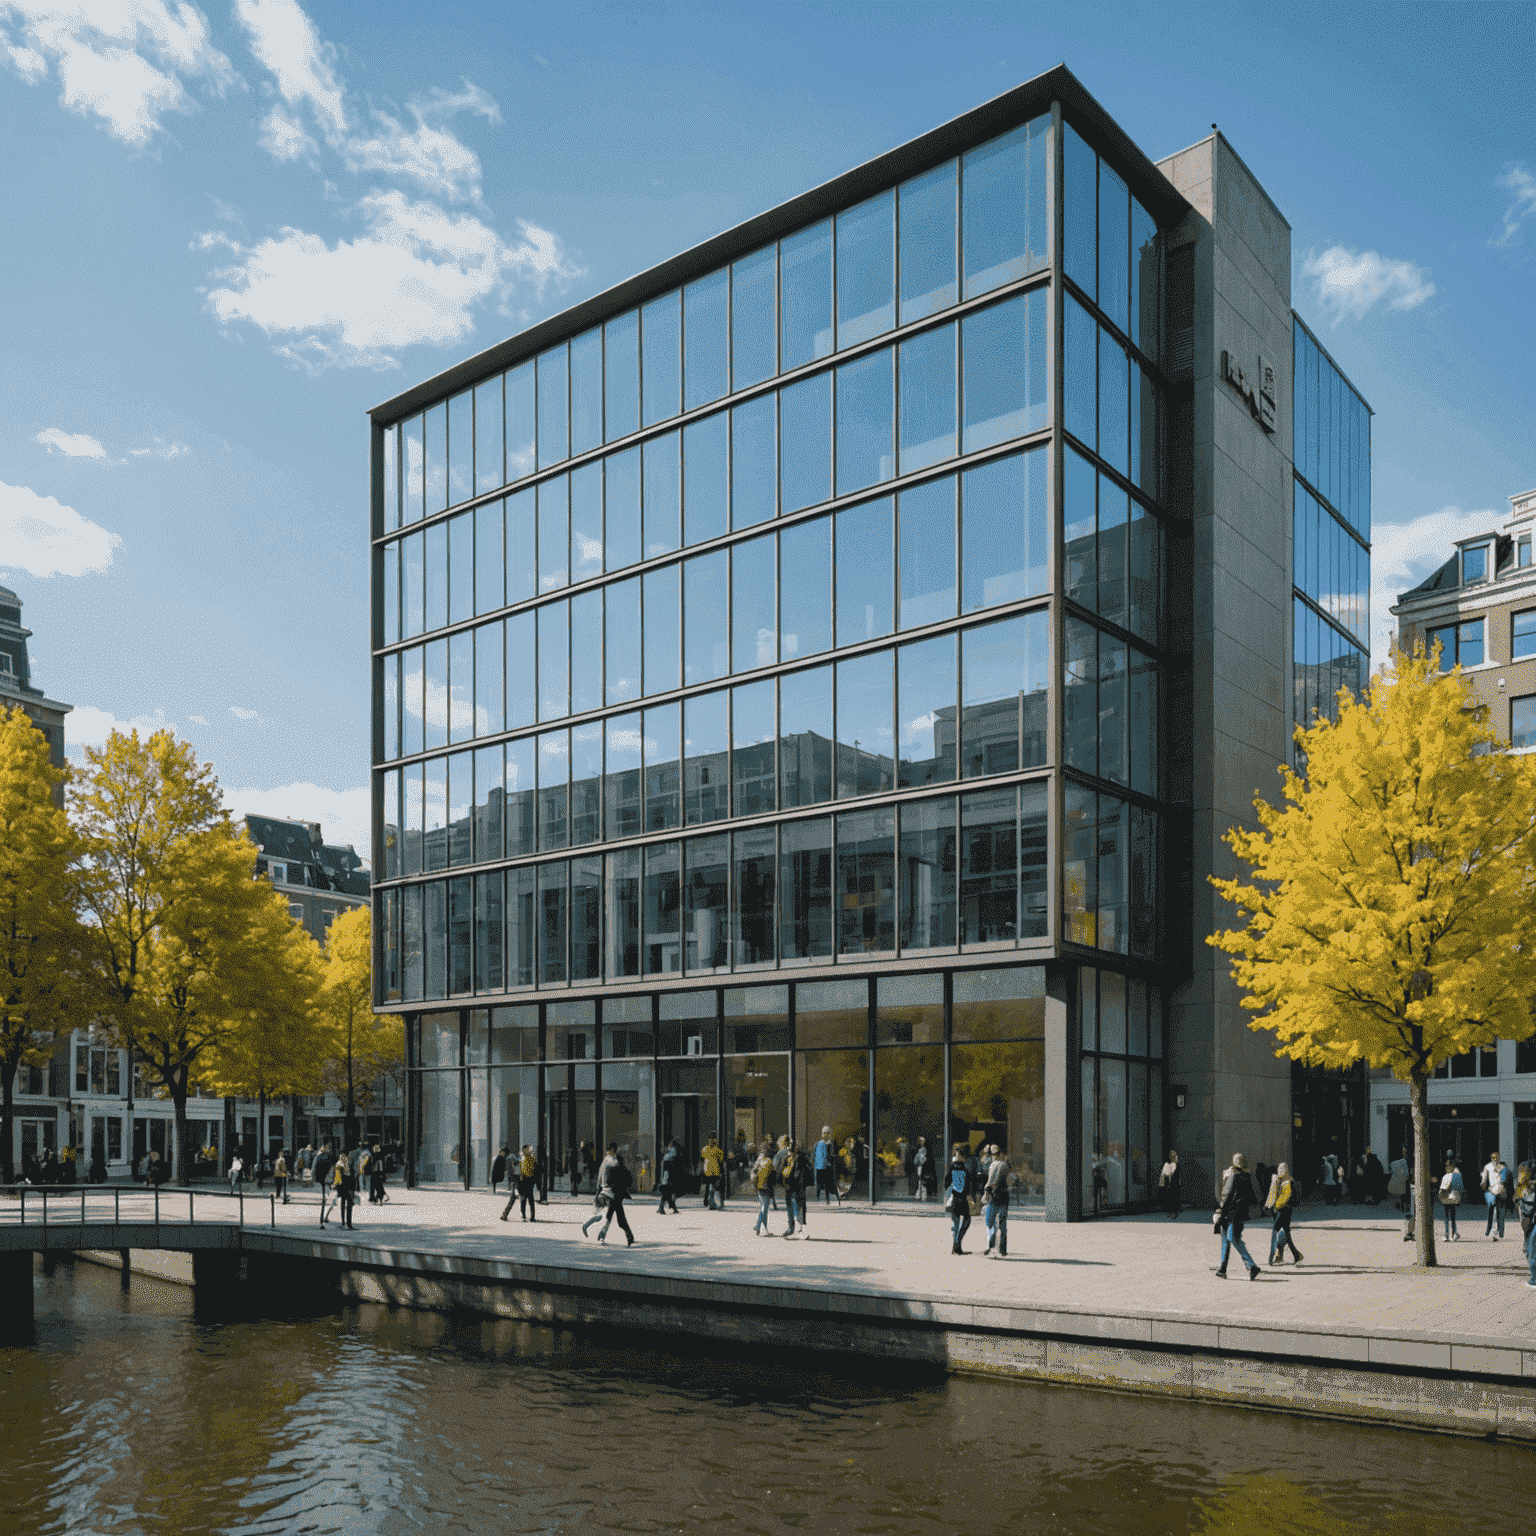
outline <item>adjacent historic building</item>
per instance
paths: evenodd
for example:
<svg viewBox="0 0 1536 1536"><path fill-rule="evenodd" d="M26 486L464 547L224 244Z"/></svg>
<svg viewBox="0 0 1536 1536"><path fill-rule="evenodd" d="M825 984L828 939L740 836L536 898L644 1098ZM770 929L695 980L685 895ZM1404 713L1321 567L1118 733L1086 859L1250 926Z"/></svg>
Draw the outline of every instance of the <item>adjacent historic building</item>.
<svg viewBox="0 0 1536 1536"><path fill-rule="evenodd" d="M257 849L256 874L266 876L288 903L290 916L303 924L317 943L324 945L334 918L350 909L368 906L370 877L367 867L352 845L325 844L320 823L248 814L241 822Z"/></svg>
<svg viewBox="0 0 1536 1536"><path fill-rule="evenodd" d="M0 585L0 707L21 707L42 733L49 746L51 760L56 768L62 768L65 760L65 717L74 706L50 698L32 682L28 643L33 631L23 626L21 613L23 601L18 594Z"/></svg>
<svg viewBox="0 0 1536 1536"><path fill-rule="evenodd" d="M647 1178L660 1144L781 1134L859 1139L857 1193L878 1200L919 1196L915 1153L994 1141L1008 1149L1034 1209L1061 1220L1146 1202L1170 1141L1199 1181L1238 1146L1271 1162L1291 1152L1291 1069L1247 1023L1222 961L1202 940L1222 918L1206 877L1228 867L1221 835L1275 787L1293 727L1364 652L1369 525L1369 414L1290 309L1290 227L1219 133L1156 165L1061 67L409 390L371 413L376 1005L406 1014L409 1176L482 1184L498 1145L531 1142L557 1167L584 1141L618 1141Z"/></svg>

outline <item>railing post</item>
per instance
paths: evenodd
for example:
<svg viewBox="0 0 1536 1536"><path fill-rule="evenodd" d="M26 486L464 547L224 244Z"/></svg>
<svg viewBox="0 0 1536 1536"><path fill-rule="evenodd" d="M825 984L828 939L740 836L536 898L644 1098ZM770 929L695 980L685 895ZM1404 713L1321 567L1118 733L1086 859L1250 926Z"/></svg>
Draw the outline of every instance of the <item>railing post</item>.
<svg viewBox="0 0 1536 1536"><path fill-rule="evenodd" d="M160 1186L157 1182L154 1186L154 1223L156 1230L157 1243L159 1237L160 1209Z"/></svg>
<svg viewBox="0 0 1536 1536"><path fill-rule="evenodd" d="M275 1217L276 1199L275 1193L269 1197L271 1208L271 1218L270 1223L271 1227L275 1228Z"/></svg>
<svg viewBox="0 0 1536 1536"><path fill-rule="evenodd" d="M21 1185L20 1206L20 1224L24 1226L26 1222L25 1202L26 1198L26 1184Z"/></svg>
<svg viewBox="0 0 1536 1536"><path fill-rule="evenodd" d="M42 1222L45 1246L46 1245L48 1216L48 1190L46 1186L42 1187L43 1206L43 1222Z"/></svg>
<svg viewBox="0 0 1536 1536"><path fill-rule="evenodd" d="M239 1226L243 1230L243 1186L238 1194L239 1204Z"/></svg>
<svg viewBox="0 0 1536 1536"><path fill-rule="evenodd" d="M188 1191L189 1201L189 1225L195 1224L194 1192L189 1185Z"/></svg>

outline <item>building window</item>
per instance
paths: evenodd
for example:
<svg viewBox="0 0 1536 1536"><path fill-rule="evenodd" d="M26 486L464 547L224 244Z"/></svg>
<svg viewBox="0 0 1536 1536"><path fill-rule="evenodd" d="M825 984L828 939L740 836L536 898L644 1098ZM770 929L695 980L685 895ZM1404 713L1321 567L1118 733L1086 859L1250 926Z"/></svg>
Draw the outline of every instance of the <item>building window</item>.
<svg viewBox="0 0 1536 1536"><path fill-rule="evenodd" d="M297 903L288 903L288 910L290 917L296 921L302 921L303 915L303 908L301 904Z"/></svg>
<svg viewBox="0 0 1536 1536"><path fill-rule="evenodd" d="M1536 747L1536 695L1515 698L1510 701L1510 745L1516 748Z"/></svg>
<svg viewBox="0 0 1536 1536"><path fill-rule="evenodd" d="M1517 565L1522 568L1529 567L1531 563L1532 538L1530 534L1520 536L1517 542Z"/></svg>
<svg viewBox="0 0 1536 1536"><path fill-rule="evenodd" d="M1457 625L1431 629L1426 634L1426 648L1432 653L1437 643L1441 648L1441 671L1448 671L1457 665L1468 667L1481 665L1484 658L1484 619L1477 619Z"/></svg>
<svg viewBox="0 0 1536 1536"><path fill-rule="evenodd" d="M281 862L271 862L268 867L270 876L274 883L287 883L288 877L286 864Z"/></svg>
<svg viewBox="0 0 1536 1536"><path fill-rule="evenodd" d="M1462 550L1462 585L1468 585L1484 581L1487 577L1488 549L1484 544Z"/></svg>
<svg viewBox="0 0 1536 1536"><path fill-rule="evenodd" d="M1536 609L1523 612L1517 612L1512 615L1511 660L1536 655ZM1528 555L1528 541L1523 541L1523 551Z"/></svg>
<svg viewBox="0 0 1536 1536"><path fill-rule="evenodd" d="M1437 1078L1449 1078L1453 1079L1483 1077L1493 1077L1497 1075L1497 1054L1495 1046L1477 1047L1453 1057L1436 1067L1433 1075Z"/></svg>

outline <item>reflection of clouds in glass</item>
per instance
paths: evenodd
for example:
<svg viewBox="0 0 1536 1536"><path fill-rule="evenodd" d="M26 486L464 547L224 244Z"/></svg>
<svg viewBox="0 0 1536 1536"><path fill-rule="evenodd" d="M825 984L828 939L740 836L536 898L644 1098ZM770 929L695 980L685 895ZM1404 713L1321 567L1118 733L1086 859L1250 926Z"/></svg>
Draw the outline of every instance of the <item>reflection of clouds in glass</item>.
<svg viewBox="0 0 1536 1536"><path fill-rule="evenodd" d="M572 531L578 565L582 567L590 566L594 574L602 570L603 547L600 541L578 531Z"/></svg>
<svg viewBox="0 0 1536 1536"><path fill-rule="evenodd" d="M544 738L540 740L539 749L541 757L552 760L557 759L564 760L568 755L567 745L563 735L553 738Z"/></svg>
<svg viewBox="0 0 1536 1536"><path fill-rule="evenodd" d="M902 732L902 743L904 747L931 742L933 731L937 721L937 714L931 711L903 724Z"/></svg>
<svg viewBox="0 0 1536 1536"><path fill-rule="evenodd" d="M428 680L424 692L424 719L429 726L446 728L449 716L449 690L446 684ZM407 697L406 706L411 713L418 713L412 707L413 701L423 695L413 690Z"/></svg>
<svg viewBox="0 0 1536 1536"><path fill-rule="evenodd" d="M415 498L418 505L423 493L423 446L419 440L407 436L405 443L405 487L407 496Z"/></svg>
<svg viewBox="0 0 1536 1536"><path fill-rule="evenodd" d="M406 712L417 718L422 718L423 672L419 663L415 670L407 670L403 671L404 705ZM419 659L419 651L413 654Z"/></svg>
<svg viewBox="0 0 1536 1536"><path fill-rule="evenodd" d="M757 632L756 645L756 666L769 665L774 662L774 630L760 627ZM796 654L797 638L792 636L786 636L785 659Z"/></svg>
<svg viewBox="0 0 1536 1536"><path fill-rule="evenodd" d="M476 706L474 713L474 732L476 736L484 736L490 733L490 718L489 711L482 706Z"/></svg>
<svg viewBox="0 0 1536 1536"><path fill-rule="evenodd" d="M639 751L642 744L641 734L636 728L615 729L610 727L607 738L610 748L631 751Z"/></svg>
<svg viewBox="0 0 1536 1536"><path fill-rule="evenodd" d="M407 826L416 827L421 825L423 804L421 776L419 771L407 770L404 779L404 818Z"/></svg>
<svg viewBox="0 0 1536 1536"><path fill-rule="evenodd" d="M450 726L455 740L463 739L470 734L475 712L473 702L468 689L462 685L456 684L452 686L450 703L451 715Z"/></svg>
<svg viewBox="0 0 1536 1536"><path fill-rule="evenodd" d="M506 767L506 793L514 793L521 789L529 789L533 787L530 774L530 782L525 785L521 782L522 778L521 765L515 760L509 758Z"/></svg>
<svg viewBox="0 0 1536 1536"><path fill-rule="evenodd" d="M514 447L509 446L508 455L508 482L521 478L535 470L535 458L533 446L530 442Z"/></svg>

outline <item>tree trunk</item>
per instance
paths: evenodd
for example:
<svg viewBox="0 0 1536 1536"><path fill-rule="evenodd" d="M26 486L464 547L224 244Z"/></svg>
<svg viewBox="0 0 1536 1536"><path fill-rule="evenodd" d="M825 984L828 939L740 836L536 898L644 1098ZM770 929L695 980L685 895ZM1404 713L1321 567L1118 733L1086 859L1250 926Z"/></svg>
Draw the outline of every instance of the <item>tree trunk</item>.
<svg viewBox="0 0 1536 1536"><path fill-rule="evenodd" d="M0 1063L0 1182L9 1185L15 1182L15 1174L13 1148L14 1130L14 1081L19 1064L15 1062Z"/></svg>
<svg viewBox="0 0 1536 1536"><path fill-rule="evenodd" d="M1410 1079L1410 1096L1414 1143L1413 1221L1417 1264L1428 1267L1437 1267L1434 1228L1434 1199L1436 1188L1432 1167L1427 1118L1427 1073L1415 1072Z"/></svg>
<svg viewBox="0 0 1536 1536"><path fill-rule="evenodd" d="M187 1091L184 1076L179 1084L173 1080L169 1085L171 1090L175 1112L174 1154L175 1158L171 1172L172 1180L185 1184L190 1182L187 1174L188 1146Z"/></svg>
<svg viewBox="0 0 1536 1536"><path fill-rule="evenodd" d="M344 1141L355 1136L355 1108L354 1031L352 1019L349 1015L347 1031L347 1097L344 1120Z"/></svg>
<svg viewBox="0 0 1536 1536"><path fill-rule="evenodd" d="M266 1159L268 1138L266 1106L266 1092L264 1084L259 1092L258 1103L258 1145L256 1157L258 1188L262 1177L262 1165Z"/></svg>

